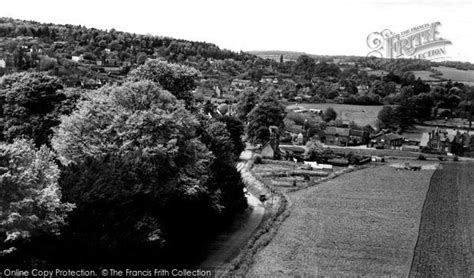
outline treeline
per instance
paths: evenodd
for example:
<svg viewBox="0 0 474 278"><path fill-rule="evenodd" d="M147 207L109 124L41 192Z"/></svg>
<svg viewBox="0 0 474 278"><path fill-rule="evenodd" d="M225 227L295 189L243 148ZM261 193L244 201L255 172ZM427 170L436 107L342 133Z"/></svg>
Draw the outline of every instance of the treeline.
<svg viewBox="0 0 474 278"><path fill-rule="evenodd" d="M125 61L143 63L140 59L145 55L153 55L156 51L169 60L174 60L179 61L190 56L198 56L204 58L224 59L229 58L240 60L246 57L243 54L221 49L214 44L147 35L140 35L132 33L123 32L113 29L106 31L98 29L81 26L52 24L48 24L31 21L26 21L7 18L0 18L0 36L4 37L15 38L23 36L41 39L46 43L63 42L62 51L71 55L85 54L85 58L93 60L103 58L106 54L105 49L118 52L117 54L119 61Z"/></svg>
<svg viewBox="0 0 474 278"><path fill-rule="evenodd" d="M424 70L428 70L432 67L432 62L428 60L418 59L393 59L370 57L358 57L355 62L356 62L363 67L368 67L374 69L380 70L384 70L388 72L392 72L398 75L401 75L406 72L411 71Z"/></svg>
<svg viewBox="0 0 474 278"><path fill-rule="evenodd" d="M209 117L202 113L201 104L195 102L191 93L195 88L199 73L196 69L162 61L151 60L130 73L121 85L107 85L95 90L64 89L60 79L41 73L16 73L3 76L0 80L0 97L2 125L1 133L5 142L0 143L0 201L2 205L0 243L0 261L2 265L43 266L65 265L150 264L161 266L183 264L194 258L204 243L222 229L247 206L241 178L234 166L244 146L241 140L244 130L243 124L236 118L229 116Z"/></svg>

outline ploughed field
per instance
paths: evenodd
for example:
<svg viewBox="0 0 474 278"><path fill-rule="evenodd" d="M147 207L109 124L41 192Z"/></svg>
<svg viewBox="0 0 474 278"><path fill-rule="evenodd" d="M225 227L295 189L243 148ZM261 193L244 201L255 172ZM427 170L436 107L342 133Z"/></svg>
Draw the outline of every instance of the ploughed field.
<svg viewBox="0 0 474 278"><path fill-rule="evenodd" d="M432 178L429 189L423 209L418 240L409 277L474 277L474 176L474 163L446 163L443 168L436 170Z"/></svg>
<svg viewBox="0 0 474 278"><path fill-rule="evenodd" d="M347 276L364 276L375 277L386 276L405 277L409 275L418 233L422 208L433 170L412 171L398 170L388 165L369 168L348 173L315 186L288 194L292 204L291 213L279 229L277 234L267 246L255 255L255 261L249 273L249 277L272 277L301 276L305 277L324 276L334 277Z"/></svg>

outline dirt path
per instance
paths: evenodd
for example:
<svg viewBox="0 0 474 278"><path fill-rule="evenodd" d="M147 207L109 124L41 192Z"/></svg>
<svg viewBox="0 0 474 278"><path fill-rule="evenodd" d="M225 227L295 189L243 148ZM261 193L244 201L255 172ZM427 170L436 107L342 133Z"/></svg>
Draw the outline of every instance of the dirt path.
<svg viewBox="0 0 474 278"><path fill-rule="evenodd" d="M433 176L423 209L418 240L410 273L410 277L474 277L474 190L474 163L448 163L441 169L437 170Z"/></svg>
<svg viewBox="0 0 474 278"><path fill-rule="evenodd" d="M352 277L356 276L375 277L389 276L394 277L406 277L409 273L417 238L423 203L433 171L397 171L387 165L348 173L335 179L307 189L290 194L293 205L290 215L282 225L270 244L255 256L255 262L247 277L286 277L290 276L313 277L321 276L328 277Z"/></svg>

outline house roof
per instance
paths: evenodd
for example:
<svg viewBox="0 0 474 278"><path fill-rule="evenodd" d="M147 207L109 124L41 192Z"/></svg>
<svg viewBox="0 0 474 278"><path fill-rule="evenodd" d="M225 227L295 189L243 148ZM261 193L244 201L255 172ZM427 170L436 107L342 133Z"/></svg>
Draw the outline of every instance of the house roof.
<svg viewBox="0 0 474 278"><path fill-rule="evenodd" d="M390 141L394 140L398 140L404 138L398 134L390 133L386 134L385 133L385 138Z"/></svg>
<svg viewBox="0 0 474 278"><path fill-rule="evenodd" d="M370 136L371 139L375 139L382 136L383 134L384 136L384 132L383 131L379 131L379 132Z"/></svg>
<svg viewBox="0 0 474 278"><path fill-rule="evenodd" d="M328 126L324 132L327 135L332 135L345 136L349 136L350 132L350 130L351 129L347 128L329 127Z"/></svg>
<svg viewBox="0 0 474 278"><path fill-rule="evenodd" d="M362 137L364 136L364 132L363 130L355 129L350 129L349 133L350 133L351 136L357 136Z"/></svg>
<svg viewBox="0 0 474 278"><path fill-rule="evenodd" d="M425 147L428 146L429 138L429 133L426 132L422 134L422 139L421 137L420 145L421 147Z"/></svg>
<svg viewBox="0 0 474 278"><path fill-rule="evenodd" d="M304 127L300 125L295 125L291 126L285 127L286 131L288 131L294 133L303 133L306 131L302 128Z"/></svg>

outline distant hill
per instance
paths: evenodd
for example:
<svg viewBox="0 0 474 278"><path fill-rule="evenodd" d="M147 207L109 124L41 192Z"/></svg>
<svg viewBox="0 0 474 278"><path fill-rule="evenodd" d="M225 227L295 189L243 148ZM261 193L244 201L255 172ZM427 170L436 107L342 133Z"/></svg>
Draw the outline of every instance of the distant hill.
<svg viewBox="0 0 474 278"><path fill-rule="evenodd" d="M249 53L265 59L272 59L279 62L280 60L281 55L283 55L284 62L285 61L296 61L299 56L303 55L307 55L309 54L303 52L287 51L282 51L276 50L270 51L272 50L264 51L247 51L247 53Z"/></svg>
<svg viewBox="0 0 474 278"><path fill-rule="evenodd" d="M46 23L8 18L0 18L0 75L12 72L29 70L46 71L58 76L69 86L75 86L87 83L98 84L120 80L131 69L143 63L149 58L161 58L171 62L188 64L204 72L208 71L212 74L210 67L213 61L224 60L235 61L241 63L258 57L242 52L236 52L220 48L215 44L204 42L191 41L166 37L143 35L118 31L114 29L108 30L103 30L81 26ZM225 67L232 75L237 71L230 66ZM217 69L219 74L223 70Z"/></svg>
<svg viewBox="0 0 474 278"><path fill-rule="evenodd" d="M246 52L259 57L268 59L272 59L279 62L282 54L284 61L296 61L300 55L307 55L321 61L327 61L325 62L331 61L331 62L335 59L342 59L348 61L354 62L365 57L358 56L336 55L321 55L311 54L303 52L292 51L270 50L257 50L253 51L248 51Z"/></svg>

